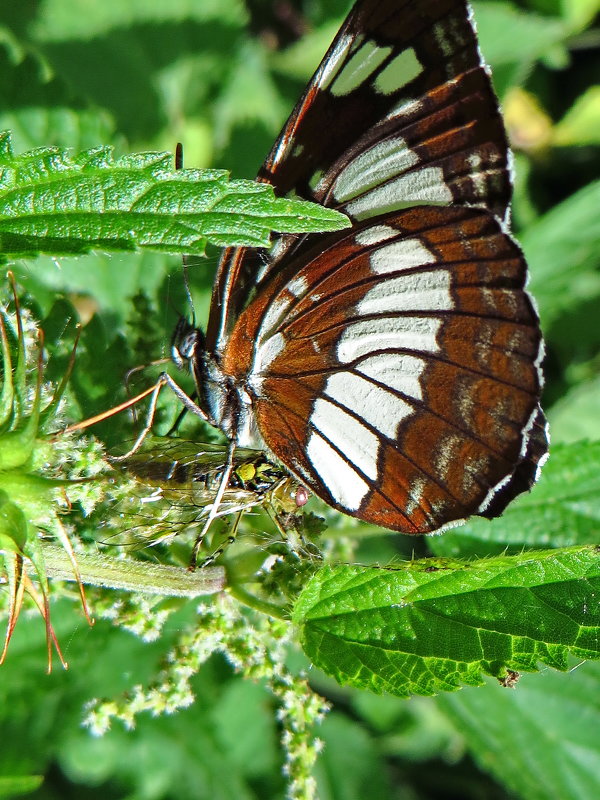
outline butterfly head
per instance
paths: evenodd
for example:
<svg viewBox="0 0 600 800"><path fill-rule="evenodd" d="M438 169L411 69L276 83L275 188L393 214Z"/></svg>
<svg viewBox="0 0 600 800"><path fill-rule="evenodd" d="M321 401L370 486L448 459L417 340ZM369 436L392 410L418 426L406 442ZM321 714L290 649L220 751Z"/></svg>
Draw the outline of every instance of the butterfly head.
<svg viewBox="0 0 600 800"><path fill-rule="evenodd" d="M177 368L192 374L196 387L196 400L198 405L206 414L211 424L220 427L220 402L215 401L223 393L218 391L221 381L219 375L215 381L213 374L216 368L214 361L208 354L206 350L206 338L204 332L185 317L180 316L171 339L171 359Z"/></svg>
<svg viewBox="0 0 600 800"><path fill-rule="evenodd" d="M171 340L171 356L172 360L179 369L191 370L194 362L205 349L205 337L203 331L195 326L186 318L181 316L178 321Z"/></svg>

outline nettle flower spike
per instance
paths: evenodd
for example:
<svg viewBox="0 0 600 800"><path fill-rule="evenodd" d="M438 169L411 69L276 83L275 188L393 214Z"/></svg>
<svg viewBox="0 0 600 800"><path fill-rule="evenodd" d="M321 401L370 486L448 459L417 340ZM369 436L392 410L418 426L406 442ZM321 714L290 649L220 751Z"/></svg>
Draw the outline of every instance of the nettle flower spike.
<svg viewBox="0 0 600 800"><path fill-rule="evenodd" d="M0 393L0 582L6 582L9 591L7 627L0 662L3 663L26 593L38 608L45 622L48 651L48 672L52 665L52 644L63 665L67 668L51 624L49 606L49 587L40 540L41 536L52 536L66 550L79 586L84 613L91 624L79 571L71 544L60 517L63 508L70 503L67 491L82 484L81 479L72 480L61 476L62 451L52 440L52 434L48 432L57 415L74 362L75 347L65 376L49 401L44 405L43 368L43 333L30 323L26 334L24 327L24 315L19 305L13 276L9 273L15 304L15 314L0 308L0 331L2 355L2 387ZM31 370L35 376L35 387L29 387L28 374Z"/></svg>

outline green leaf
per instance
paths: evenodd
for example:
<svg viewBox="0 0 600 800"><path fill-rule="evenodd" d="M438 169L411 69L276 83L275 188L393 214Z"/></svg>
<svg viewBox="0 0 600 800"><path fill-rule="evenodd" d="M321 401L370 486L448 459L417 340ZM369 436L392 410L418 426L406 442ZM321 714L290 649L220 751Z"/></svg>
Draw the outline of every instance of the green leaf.
<svg viewBox="0 0 600 800"><path fill-rule="evenodd" d="M43 782L43 776L35 775L25 775L23 776L4 776L0 777L0 798L13 798L19 796L28 794L39 788Z"/></svg>
<svg viewBox="0 0 600 800"><path fill-rule="evenodd" d="M555 126L553 134L553 145L558 146L573 146L596 145L600 144L600 86L596 85L591 87L580 96L559 123Z"/></svg>
<svg viewBox="0 0 600 800"><path fill-rule="evenodd" d="M591 24L598 13L599 9L599 4L598 0L561 0L560 4L563 15L569 23L571 29L575 31L582 29Z"/></svg>
<svg viewBox="0 0 600 800"><path fill-rule="evenodd" d="M202 0L202 3L191 3L187 0L170 0L169 4L160 0L128 0L127 4L116 0L105 0L101 3L89 4L88 0L47 0L36 14L36 21L33 31L35 38L41 41L63 41L67 39L85 39L119 29L154 23L180 22L183 18L188 22L204 22L214 19L240 24L246 22L247 12L241 0Z"/></svg>
<svg viewBox="0 0 600 800"><path fill-rule="evenodd" d="M414 697L410 703L405 703L405 699L359 691L353 691L350 698L353 712L363 719L367 727L377 733L378 740L388 755L405 759L412 763L424 762L428 759L440 759L446 761L455 761L456 755L463 747L460 735L438 709L438 699L430 697Z"/></svg>
<svg viewBox="0 0 600 800"><path fill-rule="evenodd" d="M274 137L285 120L286 106L282 103L267 67L264 49L256 42L248 40L243 45L234 64L230 68L226 81L222 86L220 96L215 107L215 142L218 149L223 147L229 142L234 125L242 123L261 123Z"/></svg>
<svg viewBox="0 0 600 800"><path fill-rule="evenodd" d="M315 71L338 31L343 21L343 17L336 18L317 28L307 31L300 40L289 46L285 50L273 53L271 60L274 69L279 73L295 80L306 82Z"/></svg>
<svg viewBox="0 0 600 800"><path fill-rule="evenodd" d="M50 677L43 675L43 626L38 618L25 618L15 631L10 657L2 668L0 686L0 729L3 735L0 750L0 774L45 772L54 761L70 786L77 786L77 796L88 797L101 783L100 796L110 798L180 798L186 800L251 800L258 795L251 791L251 781L258 780L267 798L283 795L279 763L271 772L268 765L278 761L273 741L263 740L263 756L256 769L246 764L243 769L229 754L216 719L228 713L227 686L239 682L223 659L215 658L203 667L194 687L197 702L177 714L154 717L149 714L140 715L135 732L116 724L103 737L93 737L81 724L84 706L95 696L118 697L122 691L135 692L134 685L147 683L160 669L183 626L198 625L193 605L187 605L173 620L173 626L164 632L160 641L147 643L99 618L92 631L74 614L72 602L52 603L58 639L69 643L69 673L54 672ZM238 729L239 749L251 749L255 737L269 729L269 723L260 719L260 728L246 727ZM262 707L265 716L269 711L270 696L263 690ZM115 602L128 604L128 596L120 595ZM18 757L28 762L14 767ZM219 708L223 695L226 707ZM162 613L158 604L153 613Z"/></svg>
<svg viewBox="0 0 600 800"><path fill-rule="evenodd" d="M572 443L583 439L600 440L600 376L592 380L586 381L574 387L563 396L550 410L548 415L553 442ZM589 446L584 444L586 451Z"/></svg>
<svg viewBox="0 0 600 800"><path fill-rule="evenodd" d="M271 230L290 232L334 230L351 224L339 213L305 201L275 198L271 186L247 181L229 181L226 171L208 170L172 170L170 153L143 153L125 156L115 161L110 147L92 148L73 157L69 151L52 146L13 156L9 135L5 133L0 139L0 252L13 258L37 255L41 252L71 255L88 252L92 249L131 251L140 248L159 249L164 252L202 254L207 241L220 245L268 246Z"/></svg>
<svg viewBox="0 0 600 800"><path fill-rule="evenodd" d="M539 482L530 493L523 494L508 507L500 518L491 521L480 518L473 518L463 526L447 531L442 536L428 537L428 543L435 554L448 557L472 555L480 557L506 551L520 552L523 548L550 547L566 547L578 544L592 544L597 542L600 516L600 442L579 442L574 444L553 446L548 462L544 465Z"/></svg>
<svg viewBox="0 0 600 800"><path fill-rule="evenodd" d="M81 150L92 146L99 141L109 143L115 141L114 125L109 115L96 108L88 108L82 97L76 97L63 81L54 75L49 75L47 65L41 59L22 49L12 42L0 41L0 73L3 79L0 83L0 131L10 129L13 133L13 142L16 149L23 150L44 145L51 141L60 146L70 146Z"/></svg>
<svg viewBox="0 0 600 800"><path fill-rule="evenodd" d="M144 248L141 253L114 254L108 253L97 253L82 265L81 258L61 258L59 269L55 258L41 256L32 264L16 264L13 270L20 284L25 284L45 313L49 312L57 298L65 295L76 299L86 297L93 303L96 311L92 324L97 338L91 348L105 344L105 337L112 344L119 331L123 331L126 319L131 312L133 296L141 285L152 297L157 296L170 270L181 268L181 261ZM123 341L118 341L115 354L120 366L112 374L106 362L97 363L97 352L91 353L95 364L93 380L105 382L110 392L114 393L115 387L121 383L128 368L136 363L131 353L124 348ZM79 348L77 362L78 372L85 357L81 358L85 348ZM209 273L210 264L206 258L198 268ZM103 322L109 326L103 330L98 311L104 316ZM95 390L94 395L98 397L99 392ZM90 342L94 337L89 333Z"/></svg>
<svg viewBox="0 0 600 800"><path fill-rule="evenodd" d="M376 738L355 720L334 712L325 719L319 733L325 745L322 757L317 767L318 793L319 800L348 800L348 798L369 798L369 800L387 800L391 797L411 796L407 791L405 795L395 781L394 786L395 792L391 794L390 777L387 773L384 756L378 750Z"/></svg>
<svg viewBox="0 0 600 800"><path fill-rule="evenodd" d="M493 68L515 64L521 78L525 77L534 62L554 50L558 59L564 62L567 58L564 42L568 33L567 27L562 20L550 18L524 11L507 2L474 2L474 8L479 38L484 56Z"/></svg>
<svg viewBox="0 0 600 800"><path fill-rule="evenodd" d="M193 141L181 138L190 114L201 116L205 125L211 125L214 100L243 35L248 14L241 0L213 0L191 4L186 0L121 3L110 0L83 10L81 0L53 0L39 9L37 24L26 24L35 51L42 54L56 76L66 82L89 106L106 110L115 121L118 131L137 147L146 147L151 140L155 149L169 149L177 139L185 142L187 152L191 151ZM170 91L180 67L187 65L193 70L195 81L179 83L177 94L183 103ZM192 162L199 166L210 166L210 161Z"/></svg>
<svg viewBox="0 0 600 800"><path fill-rule="evenodd" d="M28 537L29 527L28 522L21 508L14 503L9 501L8 495L4 490L0 490L0 542L3 548L15 553L21 553L26 545Z"/></svg>
<svg viewBox="0 0 600 800"><path fill-rule="evenodd" d="M497 685L443 696L437 699L438 707L445 712L466 739L471 754L483 769L492 773L509 791L511 795L526 800L589 800L600 796L600 737L600 664L590 662L575 666L567 675L548 671L535 676L523 675L513 691Z"/></svg>
<svg viewBox="0 0 600 800"><path fill-rule="evenodd" d="M229 761L246 777L256 777L274 770L276 766L277 740L275 726L275 721L269 712L270 697L263 687L253 683L235 680L226 685L212 714L212 727L216 739L219 743L221 752L226 753ZM241 731L253 731L253 735L240 735Z"/></svg>
<svg viewBox="0 0 600 800"><path fill-rule="evenodd" d="M530 288L539 306L542 321L546 326L563 311L594 296L600 295L600 276L596 270L600 259L600 180L590 184L555 207L520 235L521 243L528 260L531 272Z"/></svg>
<svg viewBox="0 0 600 800"><path fill-rule="evenodd" d="M356 566L325 567L311 579L297 601L293 614L304 650L313 663L342 684L402 696L452 691L463 685L480 685L485 674L503 678L508 670L536 671L540 662L561 670L566 669L568 653L580 658L599 658L600 605L597 598L600 587L600 552L592 547L530 553L468 562L427 559L409 562L397 569L380 569Z"/></svg>

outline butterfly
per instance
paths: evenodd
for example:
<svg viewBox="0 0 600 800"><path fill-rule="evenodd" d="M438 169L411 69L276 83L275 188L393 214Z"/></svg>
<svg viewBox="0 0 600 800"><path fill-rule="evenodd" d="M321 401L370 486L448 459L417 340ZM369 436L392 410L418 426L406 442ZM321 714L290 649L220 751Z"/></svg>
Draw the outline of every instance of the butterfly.
<svg viewBox="0 0 600 800"><path fill-rule="evenodd" d="M531 487L547 452L547 430L540 403L543 344L536 310L526 290L527 267L522 252L510 234L511 156L497 101L479 51L469 6L462 0L359 0L351 11L263 164L257 179L271 183L278 196L293 195L345 212L353 226L333 234L282 235L268 253L242 247L225 249L217 271L206 333L181 320L171 344L174 361L192 371L197 390L197 411L227 436L233 446L260 449L331 506L368 522L406 533L429 533L474 515L496 517L515 496Z"/></svg>

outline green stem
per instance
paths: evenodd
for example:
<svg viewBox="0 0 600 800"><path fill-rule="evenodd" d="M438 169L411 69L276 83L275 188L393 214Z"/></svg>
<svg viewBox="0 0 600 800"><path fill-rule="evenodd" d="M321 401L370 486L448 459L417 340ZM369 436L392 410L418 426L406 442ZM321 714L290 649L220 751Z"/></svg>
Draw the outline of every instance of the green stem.
<svg viewBox="0 0 600 800"><path fill-rule="evenodd" d="M234 597L242 603L260 612L268 615L272 617L286 621L290 619L289 613L286 608L281 606L259 598L249 592L238 585L229 585L228 592Z"/></svg>
<svg viewBox="0 0 600 800"><path fill-rule="evenodd" d="M131 591L147 594L181 597L194 597L218 593L224 589L226 584L224 567L209 567L191 572L184 568L126 559L115 559L102 554L75 553L83 584ZM65 581L75 581L72 567L67 554L61 547L44 542L43 549L45 567L48 577Z"/></svg>

